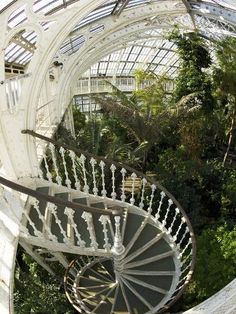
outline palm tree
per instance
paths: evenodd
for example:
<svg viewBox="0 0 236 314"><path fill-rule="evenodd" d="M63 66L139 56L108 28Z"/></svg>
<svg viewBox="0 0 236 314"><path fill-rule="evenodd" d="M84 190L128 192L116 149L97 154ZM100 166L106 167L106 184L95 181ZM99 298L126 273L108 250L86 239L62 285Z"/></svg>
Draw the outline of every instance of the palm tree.
<svg viewBox="0 0 236 314"><path fill-rule="evenodd" d="M187 115L191 114L200 107L196 100L197 93L192 93L189 95L182 97L179 102L173 105L172 101L165 88L166 78L160 77L161 78L156 77L152 85L139 91L134 91L130 97L109 82L106 82L113 87L113 93L109 95L97 95L93 98L101 107L105 113L118 119L122 125L134 139L137 144L132 153L141 158L141 165L143 173L147 170L148 156L150 151L164 139L169 133L173 137L178 124L180 123L181 119L185 119Z"/></svg>

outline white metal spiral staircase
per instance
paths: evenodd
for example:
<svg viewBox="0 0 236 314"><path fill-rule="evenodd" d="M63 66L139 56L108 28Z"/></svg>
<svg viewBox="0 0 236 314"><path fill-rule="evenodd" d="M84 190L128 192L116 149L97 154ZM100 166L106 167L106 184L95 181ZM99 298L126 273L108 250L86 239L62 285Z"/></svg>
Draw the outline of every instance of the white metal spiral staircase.
<svg viewBox="0 0 236 314"><path fill-rule="evenodd" d="M74 307L81 313L161 313L171 306L182 293L192 274L195 256L195 243L193 231L187 216L173 196L158 183L129 167L81 152L66 145L55 142L31 131L25 131L34 142L37 138L38 152L44 152L41 157L41 163L38 167L40 177L27 180L27 188L14 183L11 187L28 195L28 199L23 214L21 227L20 242L24 247L31 248L32 255L41 252L60 256L59 261L67 268L64 281L67 297ZM73 254L74 258L68 267L66 260L66 254ZM9 181L1 178L1 184L9 185Z"/></svg>

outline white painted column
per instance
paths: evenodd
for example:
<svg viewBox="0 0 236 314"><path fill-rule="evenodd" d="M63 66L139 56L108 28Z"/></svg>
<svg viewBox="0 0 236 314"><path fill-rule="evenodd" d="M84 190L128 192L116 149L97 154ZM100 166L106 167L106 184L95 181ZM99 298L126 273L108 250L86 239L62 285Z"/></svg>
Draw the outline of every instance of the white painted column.
<svg viewBox="0 0 236 314"><path fill-rule="evenodd" d="M16 252L18 244L19 230L19 224L21 216L22 207L20 199L16 193L12 194L9 190L7 191L0 187L0 314L11 314L14 312L13 307L13 286L14 276L15 260Z"/></svg>

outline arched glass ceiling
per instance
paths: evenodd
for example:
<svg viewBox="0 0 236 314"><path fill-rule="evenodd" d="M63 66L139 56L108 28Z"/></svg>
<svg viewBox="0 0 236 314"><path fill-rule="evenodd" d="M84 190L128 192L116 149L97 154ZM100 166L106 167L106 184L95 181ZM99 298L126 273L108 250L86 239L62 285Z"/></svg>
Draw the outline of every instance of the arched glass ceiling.
<svg viewBox="0 0 236 314"><path fill-rule="evenodd" d="M119 76L133 76L136 69L140 69L147 70L160 74L158 75L166 75L169 77L174 77L178 68L178 58L175 52L176 47L173 43L167 40L161 39L157 39L155 40L149 40L144 42L138 43L134 43L130 46L110 54L97 63L91 66L91 67L83 76L106 76L110 77L114 75Z"/></svg>
<svg viewBox="0 0 236 314"><path fill-rule="evenodd" d="M130 75L134 69L138 67L147 68L154 71L166 71L173 76L178 65L174 52L174 47L167 42L158 38L149 40L145 35L145 39L126 43L122 49L118 47L119 51L115 52L104 58L98 63L91 68L91 73L95 75L110 75L114 69L121 75ZM236 32L236 0L206 0L198 1L191 0L187 1L183 1L189 14L182 17L182 21L176 19L176 23L180 23L185 24L191 22L204 36L218 38L227 35L235 36ZM134 9L142 5L161 2L158 0L115 0L117 1L108 0L104 5L99 7L82 20L73 30L68 30L69 35L60 48L60 53L68 55L72 55L76 53L84 43L84 37L78 32L85 26L93 22L97 22L98 26L90 30L91 32L100 32L103 27L102 23L103 19L113 14L122 16L122 10ZM34 48L36 37L35 33L27 33L23 35L26 45L20 45L15 38L6 49L5 59L7 63L11 63L25 65L30 61ZM77 0L37 0L33 2L33 11L51 15L72 6ZM13 13L9 20L9 27L13 28L21 23L25 21L24 5ZM18 0L0 0L0 13L4 12L7 8L12 6ZM47 29L47 23L45 23L43 28ZM152 19L158 19L158 15ZM163 69L167 66L166 70Z"/></svg>

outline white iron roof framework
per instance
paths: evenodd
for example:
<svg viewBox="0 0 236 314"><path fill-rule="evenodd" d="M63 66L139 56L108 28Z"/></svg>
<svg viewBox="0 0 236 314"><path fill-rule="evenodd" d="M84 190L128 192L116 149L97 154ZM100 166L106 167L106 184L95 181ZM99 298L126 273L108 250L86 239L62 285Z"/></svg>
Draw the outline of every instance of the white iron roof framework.
<svg viewBox="0 0 236 314"><path fill-rule="evenodd" d="M111 76L115 74L121 76L127 76L132 75L135 69L140 68L153 71L159 74L166 74L170 76L174 76L178 67L178 60L175 52L175 48L174 44L163 38L163 32L166 33L172 26L177 24L182 28L186 28L191 30L198 29L203 36L209 38L219 38L226 35L230 35L235 36L236 30L236 2L232 0L187 1L183 0L183 4L187 12L174 14L168 17L160 17L156 15L151 16L143 25L143 29L132 36L123 41L122 45L117 44L110 48L110 53L103 57L91 67L87 74L94 76ZM82 30L91 25L90 34L97 34L103 31L105 26L105 21L112 16L115 19L119 19L128 9L136 10L141 6L158 4L161 0L147 0L113 1L109 0L88 15L71 30L68 30L68 37L63 43L60 48L59 55L71 56L76 54L83 45L85 41L85 37ZM14 64L18 65L27 66L32 57L36 48L37 36L34 31L28 32L20 31L17 35L12 38L8 46L5 50L5 60L8 65ZM38 0L33 2L32 7L32 11L49 16L53 16L69 8L73 8L73 4L79 0ZM26 21L25 5L23 4L8 17L8 25L10 29L14 29ZM17 2L17 0L2 0L0 6L0 14ZM51 22L47 21L42 24L45 31Z"/></svg>

